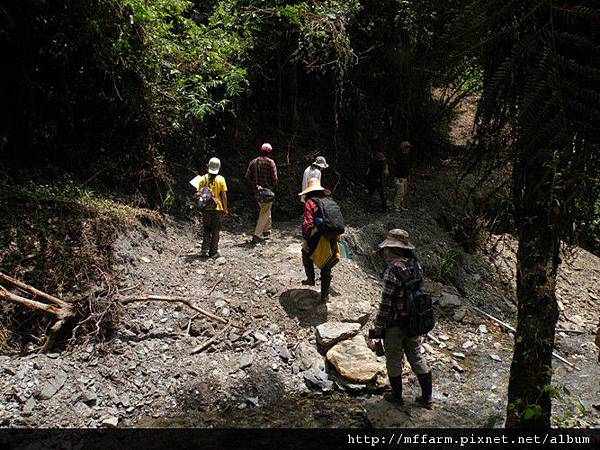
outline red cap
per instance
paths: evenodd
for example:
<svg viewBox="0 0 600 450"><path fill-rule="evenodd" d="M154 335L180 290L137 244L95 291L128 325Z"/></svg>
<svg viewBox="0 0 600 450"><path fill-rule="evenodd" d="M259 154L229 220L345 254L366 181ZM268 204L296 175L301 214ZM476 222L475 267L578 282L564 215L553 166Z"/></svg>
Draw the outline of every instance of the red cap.
<svg viewBox="0 0 600 450"><path fill-rule="evenodd" d="M261 147L261 152L266 153L270 153L272 152L272 148L271 144L267 143L263 143Z"/></svg>

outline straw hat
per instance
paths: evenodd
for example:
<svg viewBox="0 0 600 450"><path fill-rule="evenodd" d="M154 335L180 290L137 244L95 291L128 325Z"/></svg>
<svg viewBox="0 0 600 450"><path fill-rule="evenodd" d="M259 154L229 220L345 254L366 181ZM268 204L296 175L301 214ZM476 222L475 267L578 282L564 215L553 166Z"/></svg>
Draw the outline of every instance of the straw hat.
<svg viewBox="0 0 600 450"><path fill-rule="evenodd" d="M329 166L326 161L325 157L321 156L317 156L315 160L312 164L321 168L324 169L328 168Z"/></svg>
<svg viewBox="0 0 600 450"><path fill-rule="evenodd" d="M219 173L221 165L221 163L219 159L215 157L214 157L209 160L208 165L208 172L211 174L215 175Z"/></svg>
<svg viewBox="0 0 600 450"><path fill-rule="evenodd" d="M405 230L399 229L393 229L388 232L387 238L383 242L379 244L379 249L388 248L401 248L410 250L414 250L415 246L409 241L409 234Z"/></svg>
<svg viewBox="0 0 600 450"><path fill-rule="evenodd" d="M401 141L400 148L406 148L404 147L412 148L412 144L408 141L403 141L402 143Z"/></svg>
<svg viewBox="0 0 600 450"><path fill-rule="evenodd" d="M307 181L309 182L308 183L307 188L298 194L300 196L305 195L311 192L318 191L325 192L325 188L322 187L318 178L312 178Z"/></svg>

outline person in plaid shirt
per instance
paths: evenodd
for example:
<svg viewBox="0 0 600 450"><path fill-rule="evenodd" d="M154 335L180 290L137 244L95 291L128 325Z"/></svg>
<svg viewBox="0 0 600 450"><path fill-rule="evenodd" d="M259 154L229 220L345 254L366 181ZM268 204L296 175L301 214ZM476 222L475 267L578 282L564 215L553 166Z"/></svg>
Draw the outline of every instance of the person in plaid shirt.
<svg viewBox="0 0 600 450"><path fill-rule="evenodd" d="M252 241L253 243L261 242L266 238L270 236L272 223L271 216L272 201L263 201L257 193L263 189L274 190L278 180L276 163L269 156L272 152L272 146L268 143L264 143L261 147L261 155L250 162L246 172L245 178L251 185L255 194L257 194L257 200L259 208L259 214Z"/></svg>
<svg viewBox="0 0 600 450"><path fill-rule="evenodd" d="M405 230L393 229L388 232L387 238L378 247L382 252L387 265L383 277L384 284L382 298L372 333L374 337L381 336L384 340L387 372L392 390L391 394L384 395L385 399L399 406L404 404L402 397L402 378L403 358L405 353L412 370L416 373L423 394L416 399L418 403L430 409L432 405L432 378L426 362L422 355L420 337L408 337L403 329L409 317L405 308L404 295L404 282L410 275L408 267L413 267L414 253L415 247L409 241L409 235Z"/></svg>

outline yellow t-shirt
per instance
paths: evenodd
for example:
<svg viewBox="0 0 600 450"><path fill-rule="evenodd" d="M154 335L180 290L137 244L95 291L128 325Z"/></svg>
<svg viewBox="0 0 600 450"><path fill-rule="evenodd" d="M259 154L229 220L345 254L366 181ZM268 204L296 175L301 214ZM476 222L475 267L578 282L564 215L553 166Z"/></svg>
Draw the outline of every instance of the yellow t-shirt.
<svg viewBox="0 0 600 450"><path fill-rule="evenodd" d="M222 193L227 191L227 187L226 182L223 176L217 175L209 185L209 175L207 174L200 179L197 187L196 187L198 191L203 187L208 184L209 186L217 202L216 210L223 211L223 207L221 195Z"/></svg>

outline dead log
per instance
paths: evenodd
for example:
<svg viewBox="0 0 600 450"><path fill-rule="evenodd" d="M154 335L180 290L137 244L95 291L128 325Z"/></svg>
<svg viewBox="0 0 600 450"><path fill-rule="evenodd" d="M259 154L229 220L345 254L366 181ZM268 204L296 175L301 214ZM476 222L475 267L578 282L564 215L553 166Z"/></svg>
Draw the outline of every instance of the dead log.
<svg viewBox="0 0 600 450"><path fill-rule="evenodd" d="M39 297L44 299L62 308L70 307L69 303L68 303L53 296L37 289L29 285L0 272L0 281L5 281L17 287L22 290L31 294L35 297Z"/></svg>
<svg viewBox="0 0 600 450"><path fill-rule="evenodd" d="M75 313L71 304L38 290L26 284L0 273L0 279L19 287L20 289L31 293L37 297L47 300L55 305L51 305L17 295L10 292L2 286L0 286L0 298L12 302L19 304L31 310L43 311L55 316L57 320L51 328L44 344L37 351L46 351L53 343L57 333L61 330L65 323L75 317Z"/></svg>

